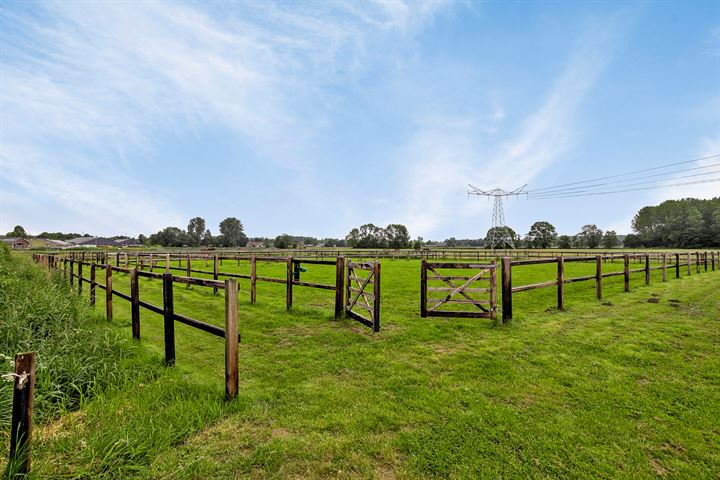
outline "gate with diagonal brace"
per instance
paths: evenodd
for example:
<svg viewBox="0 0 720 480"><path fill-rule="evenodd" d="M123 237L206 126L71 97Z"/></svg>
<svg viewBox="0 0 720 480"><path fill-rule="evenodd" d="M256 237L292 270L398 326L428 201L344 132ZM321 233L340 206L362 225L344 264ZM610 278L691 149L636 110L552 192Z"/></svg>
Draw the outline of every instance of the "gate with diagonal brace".
<svg viewBox="0 0 720 480"><path fill-rule="evenodd" d="M345 312L347 316L371 328L377 333L380 329L380 262L354 262L348 261L347 266L346 291L346 301Z"/></svg>
<svg viewBox="0 0 720 480"><path fill-rule="evenodd" d="M494 260L489 264L455 263L433 263L423 260L421 266L421 317L439 317L496 318L496 265Z"/></svg>

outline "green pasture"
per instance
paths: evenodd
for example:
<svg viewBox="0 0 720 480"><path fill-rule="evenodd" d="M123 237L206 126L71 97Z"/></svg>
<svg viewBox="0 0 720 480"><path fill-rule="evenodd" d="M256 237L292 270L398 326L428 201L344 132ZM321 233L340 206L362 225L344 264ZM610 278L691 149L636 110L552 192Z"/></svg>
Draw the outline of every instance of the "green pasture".
<svg viewBox="0 0 720 480"><path fill-rule="evenodd" d="M235 401L224 403L223 340L184 325L176 324L176 367L164 368L162 316L141 309L141 353L131 354L125 368L138 376L83 402L79 409L42 424L36 429L33 475L38 478L549 478L717 478L720 458L720 271L689 275L676 280L674 269L668 269L668 282L662 284L660 270L652 271L650 287L644 284L644 273L631 274L631 293L624 293L622 275L604 279L603 301L596 301L594 280L565 285L565 312L556 310L556 288L515 293L513 321L506 326L486 319L419 318L419 261L382 259L382 330L378 334L350 319L333 320L334 292L295 286L292 311L285 311L285 285L257 282L257 304L249 303L249 280L239 280L240 394ZM174 285L175 311L222 327L223 295L209 288ZM555 279L556 264L514 267L513 286ZM130 304L115 296L113 325L97 325L130 338ZM333 284L334 266L307 265L301 280ZM162 306L161 281L140 278L141 299ZM285 278L285 263L258 262L257 275ZM565 278L594 274L595 263L566 263ZM249 274L248 262L224 260L220 271ZM114 273L113 288L129 294L128 275ZM604 271L622 271L622 261L604 263ZM212 262L195 261L192 268L212 271ZM104 292L98 288L98 313L103 311Z"/></svg>

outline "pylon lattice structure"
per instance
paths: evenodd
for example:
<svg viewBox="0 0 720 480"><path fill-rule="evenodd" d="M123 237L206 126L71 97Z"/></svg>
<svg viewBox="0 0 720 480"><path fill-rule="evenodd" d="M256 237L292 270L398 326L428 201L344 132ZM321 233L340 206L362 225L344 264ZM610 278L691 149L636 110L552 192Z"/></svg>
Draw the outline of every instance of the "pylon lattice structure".
<svg viewBox="0 0 720 480"><path fill-rule="evenodd" d="M484 196L490 198L492 197L494 202L493 207L492 221L487 246L494 250L499 246L506 248L506 247L515 248L514 240L510 234L505 222L503 203L503 198L508 197L515 197L528 193L524 191L525 185L514 190L508 191L498 188L491 190L482 190L472 185L469 185L468 195Z"/></svg>

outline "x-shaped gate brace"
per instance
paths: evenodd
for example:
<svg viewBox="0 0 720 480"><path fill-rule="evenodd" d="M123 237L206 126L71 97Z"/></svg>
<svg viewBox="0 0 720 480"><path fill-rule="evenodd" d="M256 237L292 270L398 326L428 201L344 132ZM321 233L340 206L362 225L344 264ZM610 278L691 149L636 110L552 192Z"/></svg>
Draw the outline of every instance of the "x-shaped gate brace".
<svg viewBox="0 0 720 480"><path fill-rule="evenodd" d="M429 263L423 259L421 269L421 316L488 318L495 318L496 310L496 266L494 261L489 265L482 265L459 263ZM480 269L480 271L469 277L465 276L459 277L441 274L438 269ZM478 308L480 312L437 310L441 306L447 304L468 304ZM427 299L427 291L441 291L448 292L443 299ZM471 297L468 292L479 293L490 293L489 300L482 300ZM472 288L471 284L484 279L489 281L489 288ZM428 280L441 280L449 287L428 287ZM453 280L464 280L462 284L456 284ZM428 277L428 270L435 275ZM461 295L465 300L454 298ZM432 304L428 309L428 303ZM489 305L488 309L483 305Z"/></svg>
<svg viewBox="0 0 720 480"><path fill-rule="evenodd" d="M380 329L380 263L377 261L373 262L358 263L348 262L347 266L346 297L347 301L345 311L347 316L356 320L363 324L372 328L377 333ZM360 308L367 311L367 317L353 309ZM359 272L368 272L365 278L360 276ZM372 293L367 291L369 285L372 285Z"/></svg>

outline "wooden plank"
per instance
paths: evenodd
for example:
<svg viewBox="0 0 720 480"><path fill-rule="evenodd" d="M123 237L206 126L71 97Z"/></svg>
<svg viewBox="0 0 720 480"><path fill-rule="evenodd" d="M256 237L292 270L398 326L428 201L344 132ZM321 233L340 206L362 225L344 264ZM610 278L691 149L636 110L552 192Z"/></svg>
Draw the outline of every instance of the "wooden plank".
<svg viewBox="0 0 720 480"><path fill-rule="evenodd" d="M452 298L454 299L447 300L440 298L428 298L427 301L430 302L436 302L443 301L443 304L458 304L481 305L488 305L492 302L490 300L476 299L471 300L465 299L458 299ZM430 310L429 308L428 312L437 311L436 309Z"/></svg>
<svg viewBox="0 0 720 480"><path fill-rule="evenodd" d="M490 312L470 311L466 312L454 311L434 311L432 312L428 312L428 317L446 317L469 318L492 318L492 313Z"/></svg>
<svg viewBox="0 0 720 480"><path fill-rule="evenodd" d="M427 280L428 282L427 273L427 260L422 258L421 263L421 269L420 292L420 312L421 318L427 318Z"/></svg>
<svg viewBox="0 0 720 480"><path fill-rule="evenodd" d="M630 289L630 283L629 285L630 278L630 274L629 263L630 259L628 254L625 254L623 259L624 263L624 291L629 293Z"/></svg>
<svg viewBox="0 0 720 480"><path fill-rule="evenodd" d="M512 284L512 268L511 259L508 257L503 257L501 261L501 278L502 290L501 294L502 304L502 323L508 323L512 318L512 295L513 291Z"/></svg>
<svg viewBox="0 0 720 480"><path fill-rule="evenodd" d="M77 273L78 279L78 295L81 295L82 293L83 276L82 272L83 262L79 262L78 265L78 275ZM84 252L83 255L84 257Z"/></svg>
<svg viewBox="0 0 720 480"><path fill-rule="evenodd" d="M190 278L192 273L191 266L191 255L187 253L186 258L186 277ZM190 282L187 282L186 287L188 290L191 286Z"/></svg>
<svg viewBox="0 0 720 480"><path fill-rule="evenodd" d="M595 280L596 279L596 275L594 274L592 275L584 276L568 278L565 278L564 281L565 284L569 284L579 282L591 280Z"/></svg>
<svg viewBox="0 0 720 480"><path fill-rule="evenodd" d="M661 256L662 268L661 266L662 272L662 282L667 282L667 260L666 253L663 252Z"/></svg>
<svg viewBox="0 0 720 480"><path fill-rule="evenodd" d="M553 263L557 262L555 258L544 258L546 259L526 260L520 260L512 261L512 265L514 266L533 265L542 264Z"/></svg>
<svg viewBox="0 0 720 480"><path fill-rule="evenodd" d="M230 400L234 398L238 395L239 382L238 375L238 288L237 280L233 279L226 279L225 282L225 381L225 394L226 400Z"/></svg>
<svg viewBox="0 0 720 480"><path fill-rule="evenodd" d="M286 272L286 310L290 310L292 306L292 302L293 292L292 293L293 286L293 260L292 256L287 257Z"/></svg>
<svg viewBox="0 0 720 480"><path fill-rule="evenodd" d="M332 285L323 284L311 282L298 281L294 280L292 282L293 285L302 286L313 288L329 290L335 290L336 286Z"/></svg>
<svg viewBox="0 0 720 480"><path fill-rule="evenodd" d="M141 271L136 268L133 269L137 271L137 275L141 277L149 278L162 279L163 275L164 274L158 273L153 273L146 271ZM129 273L132 273L132 268Z"/></svg>
<svg viewBox="0 0 720 480"><path fill-rule="evenodd" d="M427 264L428 269L471 269L475 270L480 269L487 269L491 268L491 264L484 264L462 263L438 263L434 262Z"/></svg>
<svg viewBox="0 0 720 480"><path fill-rule="evenodd" d="M163 303L164 325L165 362L167 367L175 365L175 346L174 323L173 285L172 275L166 272L163 276Z"/></svg>
<svg viewBox="0 0 720 480"><path fill-rule="evenodd" d="M374 332L379 332L381 323L380 321L381 289L380 290L381 283L381 265L379 261L376 261L374 268L374 283L373 285L374 289L373 293L374 297L373 306L373 326Z"/></svg>
<svg viewBox="0 0 720 480"><path fill-rule="evenodd" d="M90 305L95 307L96 297L96 267L95 263L91 263L90 272Z"/></svg>
<svg viewBox="0 0 720 480"><path fill-rule="evenodd" d="M112 321L113 317L112 298L113 287L112 286L112 279L113 267L109 264L107 264L105 269L106 273L105 289L106 291L106 317L107 321Z"/></svg>
<svg viewBox="0 0 720 480"><path fill-rule="evenodd" d="M489 292L493 289L489 287L487 288L479 288L469 287L462 290L465 292L474 292L485 293ZM427 287L427 291L453 291L456 289L452 287Z"/></svg>
<svg viewBox="0 0 720 480"><path fill-rule="evenodd" d="M351 310L346 310L346 315L351 318L371 328L374 328L374 322L371 320Z"/></svg>
<svg viewBox="0 0 720 480"><path fill-rule="evenodd" d="M596 255L596 272L595 276L596 286L596 298L601 301L602 298L602 276L603 278L602 271L602 255Z"/></svg>
<svg viewBox="0 0 720 480"><path fill-rule="evenodd" d="M254 255L252 255L250 261L250 272L251 270L250 277L251 282L250 295L250 300L252 304L256 303L256 295L257 273L256 269L257 261L257 257Z"/></svg>
<svg viewBox="0 0 720 480"><path fill-rule="evenodd" d="M163 307L158 306L142 300L139 300L138 305L139 303L139 306L160 315L164 315L164 311Z"/></svg>
<svg viewBox="0 0 720 480"><path fill-rule="evenodd" d="M344 273L345 267L345 258L341 256L337 256L335 264L336 268L335 275L335 307L334 318L338 319L342 316L344 304L344 290L345 292L344 283L345 277Z"/></svg>
<svg viewBox="0 0 720 480"><path fill-rule="evenodd" d="M192 277L174 276L173 274L172 278L174 282L187 284L192 285L208 287L212 287L214 290L220 288L224 288L225 284L223 281L219 281L215 280Z"/></svg>
<svg viewBox="0 0 720 480"><path fill-rule="evenodd" d="M131 301L131 296L117 290L113 290L112 293L112 295L114 295L128 301Z"/></svg>
<svg viewBox="0 0 720 480"><path fill-rule="evenodd" d="M650 258L649 254L645 254L645 267L644 271L645 275L645 284L648 285L650 284Z"/></svg>
<svg viewBox="0 0 720 480"><path fill-rule="evenodd" d="M30 472L31 466L33 422L33 405L35 384L36 352L23 352L15 355L14 362L14 381L10 437L10 461L17 465L17 473L24 475Z"/></svg>
<svg viewBox="0 0 720 480"><path fill-rule="evenodd" d="M218 271L219 273L218 266L218 255L214 255L213 258L213 280L217 281L218 279ZM217 294L218 292L218 288L216 287L214 288L213 289L213 294Z"/></svg>
<svg viewBox="0 0 720 480"><path fill-rule="evenodd" d="M564 286L565 282L564 277L564 257L558 255L557 260L557 306L558 310L565 310L564 299Z"/></svg>
<svg viewBox="0 0 720 480"><path fill-rule="evenodd" d="M139 293L138 268L133 268L130 273L131 320L132 339L140 340L140 316Z"/></svg>

